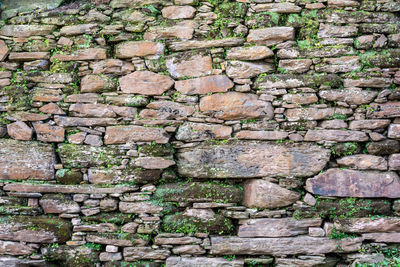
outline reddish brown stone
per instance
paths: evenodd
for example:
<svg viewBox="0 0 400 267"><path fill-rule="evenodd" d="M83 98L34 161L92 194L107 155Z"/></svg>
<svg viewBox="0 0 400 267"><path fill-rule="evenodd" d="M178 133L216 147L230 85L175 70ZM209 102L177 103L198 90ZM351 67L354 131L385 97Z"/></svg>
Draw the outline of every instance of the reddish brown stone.
<svg viewBox="0 0 400 267"><path fill-rule="evenodd" d="M102 61L98 61L90 63L90 68L93 69L93 74L108 74L125 75L129 73L134 71L135 69L134 65L131 63L127 62L117 59L107 59Z"/></svg>
<svg viewBox="0 0 400 267"><path fill-rule="evenodd" d="M117 120L113 118L87 118L71 117L59 116L55 116L54 119L57 125L66 127L81 126L102 126L115 125L117 124Z"/></svg>
<svg viewBox="0 0 400 267"><path fill-rule="evenodd" d="M234 86L233 82L227 77L223 75L217 75L213 76L210 76L193 79L178 81L175 84L175 88L180 92L187 95L204 94L220 92L225 92Z"/></svg>
<svg viewBox="0 0 400 267"><path fill-rule="evenodd" d="M360 154L356 155L352 155L337 159L337 163L341 166L344 166L349 167L354 169L365 170L387 170L388 164L385 158L378 156L363 154Z"/></svg>
<svg viewBox="0 0 400 267"><path fill-rule="evenodd" d="M49 53L47 52L13 52L9 54L9 60L14 61L29 61L45 59L49 59Z"/></svg>
<svg viewBox="0 0 400 267"><path fill-rule="evenodd" d="M389 169L392 170L400 170L400 154L393 154L389 156Z"/></svg>
<svg viewBox="0 0 400 267"><path fill-rule="evenodd" d="M359 142L364 142L369 140L369 139L365 132L359 131L336 130L308 130L305 136L304 140L307 141L325 141L346 142L350 142L354 141Z"/></svg>
<svg viewBox="0 0 400 267"><path fill-rule="evenodd" d="M265 46L251 46L249 47L235 47L228 50L227 53L226 59L247 60L258 60L273 56L275 54L272 50Z"/></svg>
<svg viewBox="0 0 400 267"><path fill-rule="evenodd" d="M9 49L5 42L2 40L0 40L0 61L4 61L8 55L9 53Z"/></svg>
<svg viewBox="0 0 400 267"><path fill-rule="evenodd" d="M252 131L242 130L244 131L240 131L235 134L235 138L240 139L244 139L263 140L280 140L284 139L288 136L288 132L276 131Z"/></svg>
<svg viewBox="0 0 400 267"><path fill-rule="evenodd" d="M64 213L78 213L80 212L80 208L79 204L73 201L68 199L63 195L60 194L56 195L48 194L40 199L39 203L45 213L53 213L57 214Z"/></svg>
<svg viewBox="0 0 400 267"><path fill-rule="evenodd" d="M271 28L267 28L251 30L250 31L247 37L247 42L261 45L265 45L270 46L289 40L293 40L295 36L295 33L294 28L290 27L273 27Z"/></svg>
<svg viewBox="0 0 400 267"><path fill-rule="evenodd" d="M283 188L276 184L260 179L253 179L246 182L243 187L244 191L244 197L243 204L247 207L251 208L270 209L283 207L288 206L292 204L298 200L301 196L299 193Z"/></svg>
<svg viewBox="0 0 400 267"><path fill-rule="evenodd" d="M78 61L95 60L99 60L106 59L106 49L102 48L86 48L88 49L83 49L74 51L71 55L65 54L55 54L55 55L51 57L51 61L54 62L54 60L65 61Z"/></svg>
<svg viewBox="0 0 400 267"><path fill-rule="evenodd" d="M193 7L189 6L167 6L169 7L165 7L161 10L162 14L163 17L169 19L188 19L193 17L196 11L197 10Z"/></svg>
<svg viewBox="0 0 400 267"><path fill-rule="evenodd" d="M372 118L391 118L400 117L400 102L388 102L380 104L376 103L372 103L369 108L367 113L367 117Z"/></svg>
<svg viewBox="0 0 400 267"><path fill-rule="evenodd" d="M65 115L65 112L59 107L54 103L50 103L43 106L39 109L39 111L44 113L58 115Z"/></svg>
<svg viewBox="0 0 400 267"><path fill-rule="evenodd" d="M372 119L370 120L359 120L351 121L349 127L349 129L354 130L365 129L369 129L371 130L385 128L390 124L390 120L384 120Z"/></svg>
<svg viewBox="0 0 400 267"><path fill-rule="evenodd" d="M33 130L25 123L21 121L18 121L7 125L7 131L9 136L14 139L19 140L31 140L32 138Z"/></svg>
<svg viewBox="0 0 400 267"><path fill-rule="evenodd" d="M109 78L107 76L93 75L88 75L84 77L83 77L81 81L81 92L84 93L91 93L100 92L104 90L110 90L116 88L116 84Z"/></svg>
<svg viewBox="0 0 400 267"><path fill-rule="evenodd" d="M232 129L231 127L227 126L209 124L197 123L188 122L180 126L175 136L177 140L181 140L190 142L195 141L200 141L210 139L228 139L231 137Z"/></svg>
<svg viewBox="0 0 400 267"><path fill-rule="evenodd" d="M213 69L212 65L212 61L210 56L195 55L191 55L191 53L181 55L184 58L178 57L171 57L166 60L166 65L167 69L171 76L175 78L186 77L197 77L211 74ZM189 56L189 58L186 57Z"/></svg>
<svg viewBox="0 0 400 267"><path fill-rule="evenodd" d="M121 89L123 93L137 94L148 95L160 95L172 87L174 83L172 79L167 76L158 74L148 71L136 71L119 79Z"/></svg>
<svg viewBox="0 0 400 267"><path fill-rule="evenodd" d="M112 117L116 117L116 115L113 110L111 106L103 104L84 104L78 103L76 104L72 104L69 109L70 112L72 116L83 117L96 117L103 118Z"/></svg>
<svg viewBox="0 0 400 267"><path fill-rule="evenodd" d="M56 25L6 25L2 27L0 31L0 35L2 35L21 38L19 37L27 37L39 35L42 36L50 34L56 27Z"/></svg>
<svg viewBox="0 0 400 267"><path fill-rule="evenodd" d="M166 27L162 26L157 26L151 27L147 30L143 36L144 39L147 40L153 41L161 39L184 39L189 40L187 39L192 39L194 31L193 23L190 21L183 21L173 26Z"/></svg>
<svg viewBox="0 0 400 267"><path fill-rule="evenodd" d="M359 218L337 219L334 223L334 227L339 231L350 233L363 233L386 232L400 232L400 218L396 217L387 217L383 218Z"/></svg>
<svg viewBox="0 0 400 267"><path fill-rule="evenodd" d="M48 115L36 113L33 113L21 111L21 112L10 113L9 116L13 120L26 122L27 121L40 121L49 119L51 117Z"/></svg>
<svg viewBox="0 0 400 267"><path fill-rule="evenodd" d="M235 92L229 92L224 94L216 94L208 96L201 98L200 103L200 111L201 111L207 114L211 114L220 119L229 120L245 119L254 118L258 118L263 117L270 120L273 116L273 110L272 106L270 102L266 102L259 100L257 96L252 94L246 94Z"/></svg>
<svg viewBox="0 0 400 267"><path fill-rule="evenodd" d="M307 180L306 185L306 190L312 193L325 196L348 197L358 197L373 198L377 197L396 198L400 198L400 181L398 175L394 172L359 171L351 170L329 169L329 170L316 176L313 178Z"/></svg>
<svg viewBox="0 0 400 267"><path fill-rule="evenodd" d="M37 135L37 139L44 142L64 142L65 130L63 127L56 126L52 126L48 124L34 123L36 124L33 124L35 131Z"/></svg>
<svg viewBox="0 0 400 267"><path fill-rule="evenodd" d="M119 58L124 58L141 57L159 55L163 54L164 50L164 46L163 44L158 42L144 41L128 41L117 45L115 49L116 56Z"/></svg>
<svg viewBox="0 0 400 267"><path fill-rule="evenodd" d="M163 144L168 143L169 138L168 135L164 129L150 127L146 127L129 125L130 126L117 126L107 127L105 136L104 141L105 139L105 144L122 144L132 142L154 142Z"/></svg>
<svg viewBox="0 0 400 267"><path fill-rule="evenodd" d="M169 101L154 101L146 106L151 109L145 109L140 112L140 117L147 119L168 119L185 118L193 114L195 110L193 106L186 105L175 102Z"/></svg>

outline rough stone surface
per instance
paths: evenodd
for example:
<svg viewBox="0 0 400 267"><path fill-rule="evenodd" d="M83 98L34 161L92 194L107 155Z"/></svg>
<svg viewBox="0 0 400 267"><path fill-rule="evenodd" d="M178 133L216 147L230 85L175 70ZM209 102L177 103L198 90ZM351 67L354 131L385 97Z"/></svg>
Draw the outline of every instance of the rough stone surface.
<svg viewBox="0 0 400 267"><path fill-rule="evenodd" d="M373 198L377 197L398 198L399 194L400 183L398 175L394 172L389 172L361 171L351 170L329 169L329 170L312 178L307 180L306 185L306 190L317 195L327 196L348 197L368 197Z"/></svg>
<svg viewBox="0 0 400 267"><path fill-rule="evenodd" d="M175 89L183 94L192 95L198 95L198 94L202 95L210 93L225 92L234 86L234 83L227 77L223 75L216 75L214 76L209 76L193 79L178 81L175 84Z"/></svg>
<svg viewBox="0 0 400 267"><path fill-rule="evenodd" d="M298 145L285 146L274 143L239 142L228 145L210 145L204 144L194 148L180 150L178 154L178 169L180 174L200 178L246 178L268 176L289 176L300 177L309 176L317 173L325 167L330 155L329 151L316 146L304 144ZM224 156L229 154L229 157Z"/></svg>
<svg viewBox="0 0 400 267"><path fill-rule="evenodd" d="M152 95L158 95L163 93L172 87L174 83L172 79L166 76L158 74L148 71L137 71L130 74L120 78L120 84L122 92L131 94Z"/></svg>

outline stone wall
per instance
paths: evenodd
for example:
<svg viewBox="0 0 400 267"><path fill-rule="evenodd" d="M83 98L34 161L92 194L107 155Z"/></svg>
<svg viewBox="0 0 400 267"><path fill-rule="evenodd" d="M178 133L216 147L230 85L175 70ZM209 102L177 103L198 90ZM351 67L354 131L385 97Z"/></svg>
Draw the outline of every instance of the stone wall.
<svg viewBox="0 0 400 267"><path fill-rule="evenodd" d="M268 0L241 1L203 0L105 0L72 2L56 7L63 1L29 1L29 7L6 4L15 9L4 11L0 31L0 266L287 266L373 266L399 266L400 244L400 101L400 2L393 0L295 0L284 2ZM38 11L37 6L57 8Z"/></svg>

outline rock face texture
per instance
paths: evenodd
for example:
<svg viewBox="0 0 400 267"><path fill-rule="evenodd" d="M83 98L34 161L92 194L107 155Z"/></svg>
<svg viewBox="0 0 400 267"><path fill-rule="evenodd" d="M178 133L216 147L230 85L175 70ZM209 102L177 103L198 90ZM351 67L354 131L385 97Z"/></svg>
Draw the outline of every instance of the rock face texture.
<svg viewBox="0 0 400 267"><path fill-rule="evenodd" d="M399 266L400 250L400 4L398 0L326 0L320 1L162 0L1 0L0 47L0 266L120 267L125 266L207 267L288 266L312 267L357 266Z"/></svg>

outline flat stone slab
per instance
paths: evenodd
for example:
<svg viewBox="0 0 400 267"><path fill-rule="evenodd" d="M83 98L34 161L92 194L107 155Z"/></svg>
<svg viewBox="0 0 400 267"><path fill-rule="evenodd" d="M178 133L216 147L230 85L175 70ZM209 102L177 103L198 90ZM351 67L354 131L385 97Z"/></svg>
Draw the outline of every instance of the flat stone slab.
<svg viewBox="0 0 400 267"><path fill-rule="evenodd" d="M353 252L357 251L361 248L362 238L335 240L324 237L323 238L304 236L299 236L297 237L275 238L250 238L228 237L211 237L211 254L218 255L272 255L276 256L287 255L299 255L303 254L310 255L318 255L336 252Z"/></svg>
<svg viewBox="0 0 400 267"><path fill-rule="evenodd" d="M192 148L181 149L177 154L177 159L178 171L182 176L201 178L246 178L270 176L271 177L304 177L313 175L319 172L324 168L330 157L330 151L315 145L307 144L279 144L272 142L259 142L243 141L225 144L218 144L204 143L196 147Z"/></svg>
<svg viewBox="0 0 400 267"><path fill-rule="evenodd" d="M176 257L175 256L167 258L166 262L166 266L173 267L207 267L211 266L216 267L240 267L244 266L244 264L243 260L228 260L224 258L220 257L216 258L200 257L189 257L191 258L183 257Z"/></svg>
<svg viewBox="0 0 400 267"><path fill-rule="evenodd" d="M79 194L119 194L136 191L138 188L131 186L119 186L106 188L104 187L97 187L90 185L63 185L37 184L33 184L9 183L11 184L6 184L3 188L4 191L19 192L25 192L48 193L63 193L68 194L72 193Z"/></svg>
<svg viewBox="0 0 400 267"><path fill-rule="evenodd" d="M45 144L38 142L25 142L8 139L0 139L0 180L5 179L10 179L23 180L27 179L46 180L50 180L54 178L54 172L55 156L53 147L49 144Z"/></svg>
<svg viewBox="0 0 400 267"><path fill-rule="evenodd" d="M344 169L329 169L329 170L316 176L313 178L307 180L306 185L306 190L317 195L341 197L356 197L373 198L377 197L396 198L400 198L400 183L399 176L394 172L361 171Z"/></svg>
<svg viewBox="0 0 400 267"><path fill-rule="evenodd" d="M20 12L28 12L32 11L36 9L53 9L58 7L63 1L64 0L2 0L2 14L1 18L6 19L10 17L15 15Z"/></svg>

